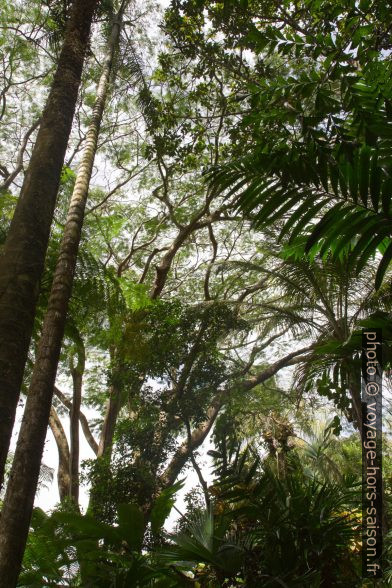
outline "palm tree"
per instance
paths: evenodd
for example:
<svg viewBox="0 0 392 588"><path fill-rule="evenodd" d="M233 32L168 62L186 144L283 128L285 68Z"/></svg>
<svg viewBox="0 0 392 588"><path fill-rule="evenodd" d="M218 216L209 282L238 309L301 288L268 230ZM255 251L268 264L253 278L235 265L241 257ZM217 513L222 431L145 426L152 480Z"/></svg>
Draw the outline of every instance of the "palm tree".
<svg viewBox="0 0 392 588"><path fill-rule="evenodd" d="M76 0L72 6L62 48L50 93L42 116L38 134L17 205L0 260L0 486L4 475L4 468L9 447L33 324L40 283L64 157L71 128L93 16L99 0Z"/></svg>
<svg viewBox="0 0 392 588"><path fill-rule="evenodd" d="M369 277L373 271L370 264L361 274L357 275L347 262L329 258L325 261L302 258L298 259L290 255L280 265L272 270L272 283L277 290L279 301L275 304L269 306L296 334L300 333L314 340L315 346L306 363L302 364L297 371L299 389L312 386L335 403L360 430L361 422L360 362L361 343L357 336L353 337L364 319L372 314L377 305L384 304L384 311L389 311L390 305L388 299L383 300L375 295L373 284Z"/></svg>
<svg viewBox="0 0 392 588"><path fill-rule="evenodd" d="M219 474L210 490L214 498L213 511L206 511L190 521L186 521L186 530L170 537L173 545L163 553L164 562L172 562L182 570L193 571L194 579L204 586L220 587L226 585L267 586L350 586L354 588L358 582L360 561L358 543L360 536L358 517L351 514L352 508L359 500L357 488L349 478L337 482L320 480L315 471L312 476L302 467L300 455L294 449L287 457L287 471L283 477L264 460L252 461L250 452L244 449L234 455L224 469L218 467ZM230 455L216 457L216 464L222 466Z"/></svg>
<svg viewBox="0 0 392 588"><path fill-rule="evenodd" d="M391 156L392 146L390 133L391 115L389 105L392 95L389 70L390 65L386 60L371 64L370 57L368 66L354 76L349 83L341 107L345 112L344 118L324 126L320 124L315 137L304 132L300 138L292 136L272 147L266 143L253 145L253 152L242 158L209 171L213 187L221 191L226 191L227 197L237 194L235 201L246 217L250 216L256 228L264 228L274 223L280 228L278 241L286 241L300 252L324 255L329 251L336 260L346 257L350 265L360 272L371 257L377 255L380 259L375 280L376 290L380 287L392 257L392 219L391 214L392 180ZM262 125L263 113L255 113L253 117L259 116Z"/></svg>
<svg viewBox="0 0 392 588"><path fill-rule="evenodd" d="M3 507L0 525L0 573L10 587L14 585L19 571L29 527L40 464L49 418L55 380L69 301L71 294L88 190L95 156L100 126L105 105L112 66L120 35L122 14L126 4L124 0L118 14L114 19L105 59L97 91L92 120L86 136L86 142L72 195L48 304L48 309L44 320L34 368L29 389L25 411ZM71 468L71 482L73 494L76 499L78 486L75 482L76 469L78 465L78 453L73 451L74 462ZM73 420L78 428L81 387L79 382L78 402L73 403ZM73 435L71 440L75 446L77 438Z"/></svg>

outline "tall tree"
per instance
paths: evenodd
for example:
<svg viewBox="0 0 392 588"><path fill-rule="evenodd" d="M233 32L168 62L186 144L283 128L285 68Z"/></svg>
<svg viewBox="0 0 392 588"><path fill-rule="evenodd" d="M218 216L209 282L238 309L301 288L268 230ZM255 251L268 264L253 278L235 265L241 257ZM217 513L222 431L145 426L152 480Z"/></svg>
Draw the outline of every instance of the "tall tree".
<svg viewBox="0 0 392 588"><path fill-rule="evenodd" d="M52 86L42 117L36 142L25 177L21 192L0 260L0 484L3 478L5 464L14 422L16 409L32 331L35 310L48 242L62 167L72 123L93 16L99 0L75 0L71 10L62 48Z"/></svg>
<svg viewBox="0 0 392 588"><path fill-rule="evenodd" d="M97 145L100 126L105 105L113 62L120 34L122 14L127 0L123 0L121 10L114 19L105 59L99 83L91 121L70 204L48 304L48 309L45 316L34 368L29 389L25 411L3 507L0 525L0 573L7 586L16 585L28 532L36 489L41 459L49 418L55 380L69 301L71 294L76 262L89 186ZM73 498L77 498L75 487L75 467L71 467L71 484ZM79 402L74 402L75 421L79 420ZM75 434L71 440L75 444Z"/></svg>

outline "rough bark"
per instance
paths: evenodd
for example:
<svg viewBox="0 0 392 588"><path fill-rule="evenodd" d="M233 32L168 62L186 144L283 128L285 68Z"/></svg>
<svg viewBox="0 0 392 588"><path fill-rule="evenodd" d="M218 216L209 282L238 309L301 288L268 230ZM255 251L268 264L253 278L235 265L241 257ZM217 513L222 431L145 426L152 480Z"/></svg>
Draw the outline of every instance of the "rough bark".
<svg viewBox="0 0 392 588"><path fill-rule="evenodd" d="M48 309L44 319L41 338L38 345L37 356L27 397L27 401L0 521L0 577L10 588L16 585L28 532L48 422L68 305L71 294L84 213L99 131L115 49L118 41L120 29L120 19L116 18L113 26L108 50L100 80L93 112L92 121L87 134L86 141L71 200L48 304Z"/></svg>
<svg viewBox="0 0 392 588"><path fill-rule="evenodd" d="M51 407L49 420L49 424L57 445L59 460L58 474L57 476L60 501L65 500L69 495L70 484L69 465L70 458L69 455L69 448L67 439L61 422L55 409Z"/></svg>
<svg viewBox="0 0 392 588"><path fill-rule="evenodd" d="M74 0L57 69L42 117L36 141L25 177L18 202L0 260L0 485L3 479L5 463L11 437L32 330L35 310L53 216L61 171L72 123L86 50L93 16L98 0Z"/></svg>

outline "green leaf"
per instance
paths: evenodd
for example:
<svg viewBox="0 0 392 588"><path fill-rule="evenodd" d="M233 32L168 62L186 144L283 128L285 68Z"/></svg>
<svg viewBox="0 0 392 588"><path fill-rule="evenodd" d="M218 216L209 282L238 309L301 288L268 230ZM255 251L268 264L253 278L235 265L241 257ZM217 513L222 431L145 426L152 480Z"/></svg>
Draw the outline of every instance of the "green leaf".
<svg viewBox="0 0 392 588"><path fill-rule="evenodd" d="M356 203L358 202L358 169L357 160L356 157L352 163L348 163L347 168L348 181L351 199Z"/></svg>
<svg viewBox="0 0 392 588"><path fill-rule="evenodd" d="M387 248L379 265L377 270L375 282L375 287L377 291L380 288L385 274L391 262L392 258L392 241Z"/></svg>
<svg viewBox="0 0 392 588"><path fill-rule="evenodd" d="M313 245L325 234L327 230L339 220L340 220L340 212L345 203L344 202L340 202L333 206L324 216L321 221L319 221L309 237L306 244L305 249L306 252L309 252Z"/></svg>
<svg viewBox="0 0 392 588"><path fill-rule="evenodd" d="M391 211L392 188L392 177L388 177L384 182L382 186L382 209L385 214L389 216Z"/></svg>
<svg viewBox="0 0 392 588"><path fill-rule="evenodd" d="M162 491L161 493L155 501L151 513L150 517L151 529L154 534L158 534L163 526L166 519L168 517L175 502L174 495L184 486L184 481L182 480L170 487Z"/></svg>
<svg viewBox="0 0 392 588"><path fill-rule="evenodd" d="M354 215L350 215L349 217L345 217L345 221L341 231L342 233L337 241L336 245L333 249L333 254L335 258L337 258L346 245L359 233L362 232L370 226L378 222L372 217L366 222L367 211L362 210L358 211L358 215L357 219Z"/></svg>
<svg viewBox="0 0 392 588"><path fill-rule="evenodd" d="M330 198L326 198L319 202L313 207L305 214L300 219L295 226L290 236L289 243L293 243L301 231L309 222L311 220L316 218L318 213L326 204L330 202Z"/></svg>
<svg viewBox="0 0 392 588"><path fill-rule="evenodd" d="M376 253L378 245L382 242L385 237L390 234L390 223L386 223L381 226L377 225L377 232L374 236L375 230L374 226L367 230L361 237L352 254L354 259L359 257L356 268L358 274L364 267L370 257Z"/></svg>
<svg viewBox="0 0 392 588"><path fill-rule="evenodd" d="M365 207L367 207L368 201L369 177L371 149L366 145L361 148L359 158L359 190L362 201Z"/></svg>
<svg viewBox="0 0 392 588"><path fill-rule="evenodd" d="M378 164L378 158L376 152L372 158L370 172L370 195L373 207L375 211L378 211L380 194L381 193L382 177L382 171Z"/></svg>
<svg viewBox="0 0 392 588"><path fill-rule="evenodd" d="M118 530L122 537L128 544L131 549L135 551L140 551L142 546L145 526L144 516L139 507L135 504L120 504L117 509L119 523Z"/></svg>

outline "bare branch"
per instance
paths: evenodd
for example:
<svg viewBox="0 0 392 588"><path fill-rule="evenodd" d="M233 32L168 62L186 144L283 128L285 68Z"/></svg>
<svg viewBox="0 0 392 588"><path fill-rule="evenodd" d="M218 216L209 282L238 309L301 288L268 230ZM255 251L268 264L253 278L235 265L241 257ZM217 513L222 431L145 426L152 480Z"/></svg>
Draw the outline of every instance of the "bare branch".
<svg viewBox="0 0 392 588"><path fill-rule="evenodd" d="M28 141L31 135L38 127L42 119L37 119L33 124L28 130L24 136L22 142L21 146L18 152L16 160L16 165L14 169L0 186L0 190L5 190L9 187L20 172L23 168L23 158L25 151L27 147Z"/></svg>

